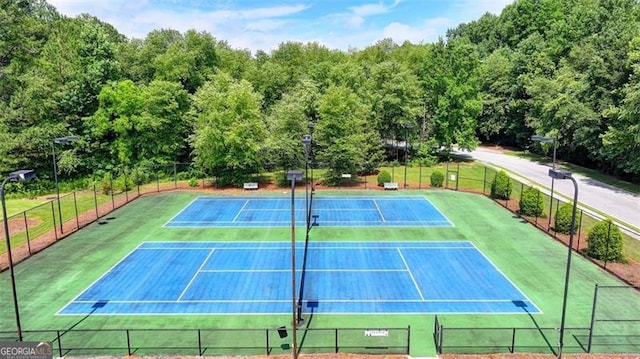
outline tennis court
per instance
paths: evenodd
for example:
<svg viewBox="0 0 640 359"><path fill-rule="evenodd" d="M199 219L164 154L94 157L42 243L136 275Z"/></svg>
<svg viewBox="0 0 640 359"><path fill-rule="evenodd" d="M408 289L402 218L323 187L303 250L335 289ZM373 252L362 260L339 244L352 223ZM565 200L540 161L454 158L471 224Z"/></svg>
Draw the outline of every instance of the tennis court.
<svg viewBox="0 0 640 359"><path fill-rule="evenodd" d="M322 313L540 313L539 309L477 248L469 241L443 242L327 242L309 243L304 264L300 260L296 269L297 284L304 280L303 313ZM179 314L285 314L291 312L291 244L287 242L143 242L60 311L58 315ZM300 243L296 251L298 257L303 259L304 243Z"/></svg>
<svg viewBox="0 0 640 359"><path fill-rule="evenodd" d="M345 226L452 226L451 222L424 196L352 197L314 196L310 219L313 225L334 227ZM197 198L168 222L164 227L244 227L289 226L291 222L291 199L287 197L203 197ZM306 225L306 200L304 196L294 201L296 225Z"/></svg>

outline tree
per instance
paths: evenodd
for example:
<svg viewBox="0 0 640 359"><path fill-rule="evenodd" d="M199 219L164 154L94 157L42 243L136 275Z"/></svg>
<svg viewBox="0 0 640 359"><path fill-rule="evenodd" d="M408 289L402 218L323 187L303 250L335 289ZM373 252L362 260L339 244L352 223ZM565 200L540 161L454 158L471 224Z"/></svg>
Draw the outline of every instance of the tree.
<svg viewBox="0 0 640 359"><path fill-rule="evenodd" d="M183 119L189 108L188 96L179 83L174 83L163 81L154 81L147 85L136 86L130 79L104 87L99 97L101 106L91 119L91 125L94 142L95 156L102 153L106 163L111 162L112 166L127 165L136 165L143 162L165 163L185 156L184 139L188 134L188 125Z"/></svg>
<svg viewBox="0 0 640 359"><path fill-rule="evenodd" d="M342 174L355 174L364 166L366 161L377 162L380 158L380 141L378 136L368 127L365 119L368 112L366 107L351 90L345 87L330 86L319 102L319 110L320 118L315 129L315 142L317 146L316 159L324 164L328 169L325 180L330 186L338 183Z"/></svg>
<svg viewBox="0 0 640 359"><path fill-rule="evenodd" d="M194 132L190 139L196 162L211 174L215 176L218 184L225 185L233 184L238 185L243 182L251 175L261 171L264 160L263 148L266 135L266 131L260 110L261 98L253 89L250 83L244 80L233 80L226 72L214 75L212 80L205 83L193 96L193 106L191 112L194 123Z"/></svg>

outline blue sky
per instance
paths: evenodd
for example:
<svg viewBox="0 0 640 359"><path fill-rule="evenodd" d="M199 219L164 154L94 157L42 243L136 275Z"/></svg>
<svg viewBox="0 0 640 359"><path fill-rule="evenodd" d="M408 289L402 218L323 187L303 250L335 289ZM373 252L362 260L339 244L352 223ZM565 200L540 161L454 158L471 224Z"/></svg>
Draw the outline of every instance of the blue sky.
<svg viewBox="0 0 640 359"><path fill-rule="evenodd" d="M390 38L399 44L407 40L416 43L430 43L445 35L448 28L455 28L458 24L475 20L487 12L499 14L512 0L302 0L79 0L48 0L61 13L72 17L82 13L87 13L113 25L129 38L144 38L147 33L155 29L173 29L183 32L192 29L208 32L220 40L225 40L234 48L269 51L286 41L317 42L332 49L346 50L350 48L363 49L381 39Z"/></svg>

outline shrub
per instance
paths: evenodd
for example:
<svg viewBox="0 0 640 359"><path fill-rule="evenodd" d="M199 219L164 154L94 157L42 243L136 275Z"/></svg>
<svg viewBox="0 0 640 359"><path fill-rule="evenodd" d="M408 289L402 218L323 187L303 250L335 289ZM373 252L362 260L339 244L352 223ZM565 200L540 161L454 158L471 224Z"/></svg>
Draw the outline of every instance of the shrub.
<svg viewBox="0 0 640 359"><path fill-rule="evenodd" d="M623 262L623 244L621 232L617 226L613 223L611 219L607 219L598 223L592 227L588 234L587 240L588 244L587 253L590 257L606 261L619 262Z"/></svg>
<svg viewBox="0 0 640 359"><path fill-rule="evenodd" d="M103 177L101 183L101 188L102 194L108 195L109 193L110 195L113 190L112 185L112 176L111 172L106 172Z"/></svg>
<svg viewBox="0 0 640 359"><path fill-rule="evenodd" d="M563 203L558 209L555 215L555 224L554 228L557 232L565 234L570 234L573 208L573 203ZM580 221L580 213L577 211L576 216L574 234L576 233L577 226Z"/></svg>
<svg viewBox="0 0 640 359"><path fill-rule="evenodd" d="M197 187L199 186L199 182L197 178L193 178L189 179L188 185L191 187Z"/></svg>
<svg viewBox="0 0 640 359"><path fill-rule="evenodd" d="M384 183L393 181L392 180L391 175L388 171L383 170L381 171L380 171L377 177L377 182L380 187L384 186Z"/></svg>
<svg viewBox="0 0 640 359"><path fill-rule="evenodd" d="M543 217L545 216L543 208L544 204L543 200L543 196L538 189L532 187L528 187L523 191L520 203L520 214L525 216L538 217Z"/></svg>
<svg viewBox="0 0 640 359"><path fill-rule="evenodd" d="M275 178L275 182L278 187L285 187L290 186L290 181L287 180L285 171L278 171L274 173Z"/></svg>
<svg viewBox="0 0 640 359"><path fill-rule="evenodd" d="M430 179L430 183L432 187L442 187L444 182L444 176L442 172L438 171L435 171L431 174Z"/></svg>
<svg viewBox="0 0 640 359"><path fill-rule="evenodd" d="M495 176L491 186L491 197L498 199L509 199L512 191L511 182L509 177L504 170L500 170Z"/></svg>

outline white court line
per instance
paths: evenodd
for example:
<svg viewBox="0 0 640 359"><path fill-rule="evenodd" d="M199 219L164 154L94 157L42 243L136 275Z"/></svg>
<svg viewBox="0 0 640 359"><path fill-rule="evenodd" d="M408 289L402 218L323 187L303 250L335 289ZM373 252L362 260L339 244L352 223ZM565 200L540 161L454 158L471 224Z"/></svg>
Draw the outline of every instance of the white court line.
<svg viewBox="0 0 640 359"><path fill-rule="evenodd" d="M217 270L203 270L199 272L204 273L273 273L290 273L292 269L268 269L258 270L260 269L252 270L229 269L227 270ZM358 272L367 272L365 273L374 272L407 272L403 269L306 269L305 272L337 272L341 273Z"/></svg>
<svg viewBox="0 0 640 359"><path fill-rule="evenodd" d="M238 217L239 217L242 212L247 206L249 202L249 200L246 200L244 204L238 212L236 216L234 218L232 222L237 222Z"/></svg>
<svg viewBox="0 0 640 359"><path fill-rule="evenodd" d="M383 215L376 201L377 200L373 200L373 202L381 218L382 222L386 222L386 220Z"/></svg>
<svg viewBox="0 0 640 359"><path fill-rule="evenodd" d="M110 268L83 290L61 309L56 313L56 315L63 310L73 302L77 302L76 300L102 279L108 274L117 266L125 260L145 242L139 244L121 259L114 264Z"/></svg>
<svg viewBox="0 0 640 359"><path fill-rule="evenodd" d="M413 275L404 257L400 248L397 248L397 251L401 258L403 263L404 263L406 270L409 274L411 279L412 280L417 291L422 301L426 300L425 299Z"/></svg>
<svg viewBox="0 0 640 359"><path fill-rule="evenodd" d="M538 311L541 315L543 313L535 304L535 303L528 298L519 288L516 284L512 282L510 278L503 273L482 251L475 246L475 244L470 242L477 251L479 253L493 266L495 270L509 282L525 299L525 301L527 301L531 303Z"/></svg>
<svg viewBox="0 0 640 359"><path fill-rule="evenodd" d="M515 300L486 300L480 299L476 300L470 299L463 300L431 299L361 299L347 299L343 300L339 299L320 300L321 303L409 303L509 303ZM274 299L240 300L236 299L224 300L202 300L183 300L179 301L161 300L109 300L108 303L119 304L174 304L197 303L228 303L232 304L241 303L290 303L291 299L279 300ZM100 301L92 300L94 301L76 301L73 303L82 304L93 304ZM492 312L480 312L487 313L493 314ZM510 314L519 313L515 312ZM187 313L190 315L193 313Z"/></svg>
<svg viewBox="0 0 640 359"><path fill-rule="evenodd" d="M195 280L198 275L204 266L215 251L217 249L211 249L208 255L202 263L185 288L184 289L178 298L177 301L181 301L182 298Z"/></svg>
<svg viewBox="0 0 640 359"><path fill-rule="evenodd" d="M165 226L173 221L173 219L177 217L189 208L194 202L198 201L201 197L197 197L193 199L193 200L183 207L183 209L181 210L167 221L167 222L164 223L162 227L166 227Z"/></svg>

